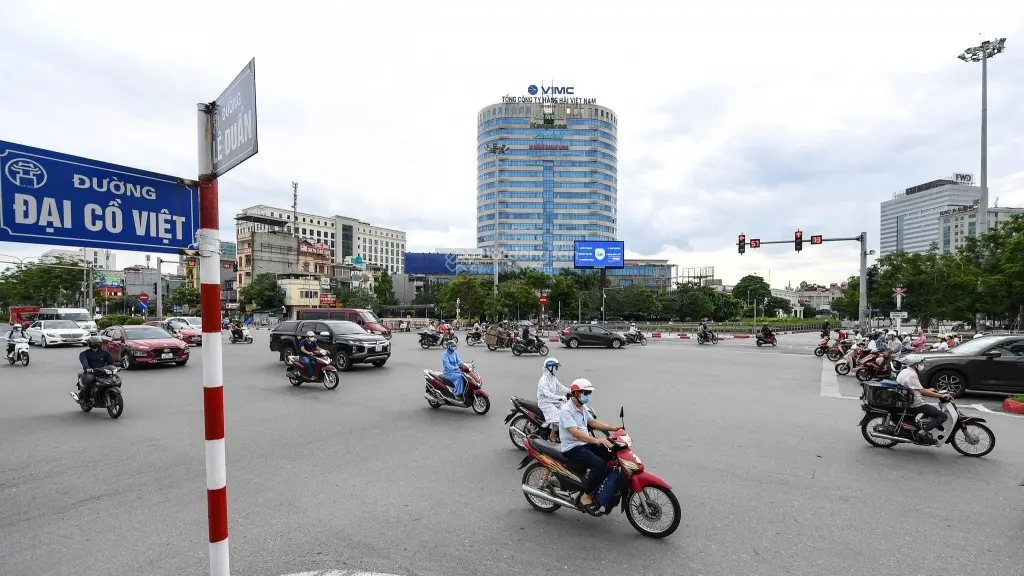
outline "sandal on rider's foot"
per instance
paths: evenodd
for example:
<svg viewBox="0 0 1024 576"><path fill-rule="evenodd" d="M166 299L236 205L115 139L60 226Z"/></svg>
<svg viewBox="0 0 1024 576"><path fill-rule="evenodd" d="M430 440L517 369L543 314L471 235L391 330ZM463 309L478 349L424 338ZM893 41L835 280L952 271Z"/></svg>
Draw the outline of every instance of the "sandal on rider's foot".
<svg viewBox="0 0 1024 576"><path fill-rule="evenodd" d="M580 505L580 509L585 512L592 515L597 515L599 512L599 506L596 502L592 502L585 504L581 501Z"/></svg>

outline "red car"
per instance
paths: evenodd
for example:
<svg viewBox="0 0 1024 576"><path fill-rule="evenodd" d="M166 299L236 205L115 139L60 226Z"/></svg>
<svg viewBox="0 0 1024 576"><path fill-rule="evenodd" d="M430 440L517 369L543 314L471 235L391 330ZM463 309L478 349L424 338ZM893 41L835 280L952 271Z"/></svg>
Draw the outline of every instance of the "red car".
<svg viewBox="0 0 1024 576"><path fill-rule="evenodd" d="M130 325L126 326L114 326L101 331L102 348L110 353L121 366L129 369L140 365L173 364L184 366L190 357L188 345L162 328L144 325Z"/></svg>
<svg viewBox="0 0 1024 576"><path fill-rule="evenodd" d="M189 318L181 317L166 319L163 328L189 345L201 346L203 337L202 331L199 325L192 323Z"/></svg>

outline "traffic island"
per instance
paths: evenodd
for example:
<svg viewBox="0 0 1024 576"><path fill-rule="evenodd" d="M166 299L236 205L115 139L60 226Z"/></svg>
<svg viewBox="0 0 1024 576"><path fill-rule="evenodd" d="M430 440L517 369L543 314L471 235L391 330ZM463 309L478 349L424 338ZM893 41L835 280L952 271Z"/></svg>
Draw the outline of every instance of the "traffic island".
<svg viewBox="0 0 1024 576"><path fill-rule="evenodd" d="M1006 412L1020 415L1024 415L1024 396L1013 396L1015 397L1005 399L1002 405L1002 409Z"/></svg>

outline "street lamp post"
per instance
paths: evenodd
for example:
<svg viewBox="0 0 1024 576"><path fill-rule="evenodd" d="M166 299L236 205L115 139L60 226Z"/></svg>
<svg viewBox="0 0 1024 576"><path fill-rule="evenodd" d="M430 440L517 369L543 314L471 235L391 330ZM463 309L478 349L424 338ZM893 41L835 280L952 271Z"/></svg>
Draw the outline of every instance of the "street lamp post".
<svg viewBox="0 0 1024 576"><path fill-rule="evenodd" d="M988 225L988 199L987 176L987 60L1004 51L1006 38L1001 38L991 41L984 41L978 46L967 48L957 57L963 61L970 63L982 62L982 97L981 120L981 142L980 195L977 236L987 231Z"/></svg>
<svg viewBox="0 0 1024 576"><path fill-rule="evenodd" d="M498 263L499 213L498 204L500 192L500 159L501 155L505 154L509 148L507 145L492 142L485 147L485 150L493 155L495 159L495 208L494 206L495 221L494 240L492 248L492 252L494 279L493 291L496 298L498 294Z"/></svg>

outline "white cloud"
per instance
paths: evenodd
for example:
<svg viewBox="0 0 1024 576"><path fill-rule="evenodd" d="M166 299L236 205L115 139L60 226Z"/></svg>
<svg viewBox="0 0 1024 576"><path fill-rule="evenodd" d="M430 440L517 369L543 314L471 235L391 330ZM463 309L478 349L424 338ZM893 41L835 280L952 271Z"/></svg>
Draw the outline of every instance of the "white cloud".
<svg viewBox="0 0 1024 576"><path fill-rule="evenodd" d="M799 256L784 246L736 255L735 234L788 239L796 227L849 237L865 229L877 243L878 202L893 191L957 171L976 171L979 68L956 61L956 53L977 41L976 30L1010 37L1006 53L990 64L991 176L1001 205L1024 204L1019 140L1024 114L1015 103L1023 86L1024 4L992 0L969 10L960 2L719 2L701 2L521 1L514 4L464 1L336 3L308 2L275 3L183 1L157 7L128 2L48 3L6 0L0 28L0 76L10 88L0 92L1 139L178 175L195 173L195 102L211 100L252 56L257 58L260 154L221 180L223 237L231 236L233 214L254 203L289 206L292 180L300 181L300 209L340 213L407 231L410 249L475 245L475 111L544 78L569 82L619 115L620 238L683 266L713 265L727 282L753 270L785 280L838 281L857 271L854 245L808 247ZM35 256L46 248L0 244L0 253ZM142 262L142 255L121 254L122 263Z"/></svg>

